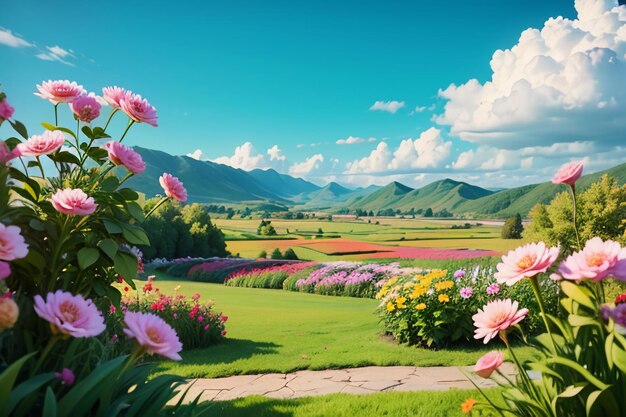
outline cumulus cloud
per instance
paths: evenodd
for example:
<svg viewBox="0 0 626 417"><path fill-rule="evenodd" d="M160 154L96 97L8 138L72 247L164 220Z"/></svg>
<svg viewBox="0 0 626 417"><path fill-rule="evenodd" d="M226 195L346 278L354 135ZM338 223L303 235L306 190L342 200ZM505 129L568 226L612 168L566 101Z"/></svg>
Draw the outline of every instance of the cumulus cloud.
<svg viewBox="0 0 626 417"><path fill-rule="evenodd" d="M200 149L196 149L196 150L192 152L187 154L186 156L190 157L190 158L198 160L202 160L203 155L203 151Z"/></svg>
<svg viewBox="0 0 626 417"><path fill-rule="evenodd" d="M367 142L375 142L377 139L373 137L367 138L349 136L348 138L344 139L340 139L336 141L336 144L342 145L346 145L359 144Z"/></svg>
<svg viewBox="0 0 626 417"><path fill-rule="evenodd" d="M321 154L317 154L305 159L305 161L298 163L293 164L289 169L289 174L295 176L307 176L312 174L321 168L324 161L324 156Z"/></svg>
<svg viewBox="0 0 626 417"><path fill-rule="evenodd" d="M233 156L224 156L214 159L213 162L228 165L235 168L239 168L245 170L250 170L263 167L265 166L264 155L256 152L251 142L248 141L241 145L236 147Z"/></svg>
<svg viewBox="0 0 626 417"><path fill-rule="evenodd" d="M284 161L286 160L286 156L281 153L283 152L279 149L278 145L273 146L267 150L267 153L270 157L270 161Z"/></svg>
<svg viewBox="0 0 626 417"><path fill-rule="evenodd" d="M392 152L389 148L388 144L384 142L379 143L375 149L366 157L356 160L347 164L346 169L346 173L350 174L365 173L382 173L388 171L410 171L420 169L438 168L449 158L452 145L452 143L443 139L440 130L435 128L430 128L420 134L419 138L413 139L409 138L402 141L398 147Z"/></svg>
<svg viewBox="0 0 626 417"><path fill-rule="evenodd" d="M626 106L626 7L616 7L616 0L576 0L575 5L579 19L550 18L541 29L528 29L522 33L517 44L509 49L496 51L491 59L492 79L483 84L474 79L460 85L453 84L444 90L440 90L439 95L446 100L444 111L436 120L439 124L450 125L451 133L465 140L494 147L512 149L549 143L591 141L614 145L623 141L623 133L626 128L624 113Z"/></svg>
<svg viewBox="0 0 626 417"><path fill-rule="evenodd" d="M37 54L36 57L42 60L49 61L57 61L66 65L73 66L73 64L66 59L73 57L73 50L67 50L57 45L54 46L46 46L46 49Z"/></svg>
<svg viewBox="0 0 626 417"><path fill-rule="evenodd" d="M377 101L368 109L371 111L383 111L388 112L394 114L401 108L405 106L405 101L397 101L393 100L391 101Z"/></svg>
<svg viewBox="0 0 626 417"><path fill-rule="evenodd" d="M13 34L11 30L1 27L0 28L0 44L15 48L26 47L31 47L35 45L25 40L19 36L15 34Z"/></svg>

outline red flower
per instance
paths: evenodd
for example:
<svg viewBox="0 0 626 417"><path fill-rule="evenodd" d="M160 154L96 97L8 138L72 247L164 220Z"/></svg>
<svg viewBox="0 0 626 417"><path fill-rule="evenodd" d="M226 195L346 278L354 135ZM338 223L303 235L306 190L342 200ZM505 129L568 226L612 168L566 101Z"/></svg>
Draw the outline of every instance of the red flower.
<svg viewBox="0 0 626 417"><path fill-rule="evenodd" d="M626 303L626 293L622 293L616 297L615 303L616 305L619 304Z"/></svg>

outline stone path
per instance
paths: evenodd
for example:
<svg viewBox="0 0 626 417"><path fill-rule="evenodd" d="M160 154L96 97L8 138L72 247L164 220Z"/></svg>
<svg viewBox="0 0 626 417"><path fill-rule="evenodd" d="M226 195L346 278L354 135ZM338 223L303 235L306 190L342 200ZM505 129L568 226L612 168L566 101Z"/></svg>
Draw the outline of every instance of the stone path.
<svg viewBox="0 0 626 417"><path fill-rule="evenodd" d="M472 367L426 367L392 366L390 367L368 367L334 370L312 371L305 370L287 374L273 373L254 375L244 375L221 378L190 380L191 387L188 398L192 399L201 394L201 401L221 401L254 395L283 399L336 393L357 394L364 394L388 391L446 390L452 388L470 389L475 388L460 369L471 375ZM494 381L473 376L474 382L481 387L492 387L496 385ZM505 375L512 376L514 371L510 363L506 363L501 368Z"/></svg>

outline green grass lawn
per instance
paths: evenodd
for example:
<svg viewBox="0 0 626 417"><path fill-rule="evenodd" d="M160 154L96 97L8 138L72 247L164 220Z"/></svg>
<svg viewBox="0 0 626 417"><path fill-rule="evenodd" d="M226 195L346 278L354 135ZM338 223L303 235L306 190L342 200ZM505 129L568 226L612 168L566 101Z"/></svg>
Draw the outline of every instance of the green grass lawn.
<svg viewBox="0 0 626 417"><path fill-rule="evenodd" d="M217 311L221 311L229 317L227 324L228 337L224 343L208 348L182 352L182 362L163 362L160 371L191 377L215 377L239 374L252 374L264 372L288 372L300 369L321 369L378 365L416 365L423 366L472 364L491 347L498 346L496 342L490 347L463 347L436 351L400 345L380 335L381 329L374 311L377 305L377 300L324 296L277 290L230 287L218 284L198 283L178 280L158 272L156 283L162 292L171 294L176 285L181 285L180 293L188 295L199 293L203 300L211 299L215 301ZM520 349L520 356L528 357L532 351Z"/></svg>
<svg viewBox="0 0 626 417"><path fill-rule="evenodd" d="M218 402L208 405L215 415L222 417L245 417L249 416L262 417L359 417L380 416L403 417L460 417L466 415L461 412L460 404L470 397L478 400L482 399L477 391L459 390L450 390L437 392L389 392L374 394L360 395L337 394L314 397L308 397L290 400L278 400L255 396L224 402ZM492 390L487 390L488 395L495 394Z"/></svg>

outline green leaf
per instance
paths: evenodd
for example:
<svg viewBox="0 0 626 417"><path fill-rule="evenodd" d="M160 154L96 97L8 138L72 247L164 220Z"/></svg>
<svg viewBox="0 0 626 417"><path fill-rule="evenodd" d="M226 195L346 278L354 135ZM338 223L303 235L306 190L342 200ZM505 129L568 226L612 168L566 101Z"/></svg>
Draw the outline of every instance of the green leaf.
<svg viewBox="0 0 626 417"><path fill-rule="evenodd" d="M105 133L104 129L102 127L96 126L98 127L94 127L93 132L95 140L96 139L106 138L110 138L111 136Z"/></svg>
<svg viewBox="0 0 626 417"><path fill-rule="evenodd" d="M118 246L117 242L112 239L107 238L100 241L97 245L111 260L113 260L118 250Z"/></svg>
<svg viewBox="0 0 626 417"><path fill-rule="evenodd" d="M90 127L88 126L83 126L81 130L88 138L93 140L94 139L94 135Z"/></svg>
<svg viewBox="0 0 626 417"><path fill-rule="evenodd" d="M94 160L98 161L103 158L107 157L108 153L105 149L98 147L91 147L87 152L88 157L89 157Z"/></svg>
<svg viewBox="0 0 626 417"><path fill-rule="evenodd" d="M80 165L80 161L77 156L67 151L61 151L63 152L58 152L54 154L49 155L50 159L57 162L70 163L77 165Z"/></svg>
<svg viewBox="0 0 626 417"><path fill-rule="evenodd" d="M3 409L0 409L0 416L8 416L8 411L6 407L11 392L16 379L24 363L36 354L36 352L32 352L22 357L7 367L0 375L0 405Z"/></svg>
<svg viewBox="0 0 626 417"><path fill-rule="evenodd" d="M135 279L137 275L138 262L136 257L132 254L124 252L118 252L114 259L114 267L117 273L123 277L126 282L131 283L133 279Z"/></svg>
<svg viewBox="0 0 626 417"><path fill-rule="evenodd" d="M595 303L593 302L591 293L587 289L568 281L561 281L561 289L567 296L575 301L579 304L589 308L595 311L596 307Z"/></svg>
<svg viewBox="0 0 626 417"><path fill-rule="evenodd" d="M121 227L117 224L109 220L103 219L102 221L108 233L113 234L120 234L123 232L122 227Z"/></svg>
<svg viewBox="0 0 626 417"><path fill-rule="evenodd" d="M84 247L79 250L77 254L78 264L81 269L86 269L97 261L99 257L99 253L98 249L89 247Z"/></svg>
<svg viewBox="0 0 626 417"><path fill-rule="evenodd" d="M7 409L7 413L11 413L19 403L21 401L26 397L32 394L48 382L54 379L54 373L46 373L37 375L26 380L14 388L10 393Z"/></svg>
<svg viewBox="0 0 626 417"><path fill-rule="evenodd" d="M134 201L138 199L139 197L138 193L133 190L129 188L123 188L118 190L118 193L126 200L130 201Z"/></svg>
<svg viewBox="0 0 626 417"><path fill-rule="evenodd" d="M149 246L150 242L145 232L141 227L129 224L124 224L122 228L123 230L123 235L126 240L130 243L134 245L140 245Z"/></svg>
<svg viewBox="0 0 626 417"><path fill-rule="evenodd" d="M113 192L119 185L119 179L114 175L110 175L105 178L104 178L100 184L100 188L104 190L104 191Z"/></svg>
<svg viewBox="0 0 626 417"><path fill-rule="evenodd" d="M46 391L42 413L42 417L57 417L57 402L52 390L49 386Z"/></svg>
<svg viewBox="0 0 626 417"><path fill-rule="evenodd" d="M611 356L615 366L623 372L626 373L626 351L621 348L615 343L614 343L611 350Z"/></svg>
<svg viewBox="0 0 626 417"><path fill-rule="evenodd" d="M587 383L581 383L583 384L571 385L569 386L564 389L558 396L558 397L563 398L570 398L576 396L584 389L590 385Z"/></svg>
<svg viewBox="0 0 626 417"><path fill-rule="evenodd" d="M76 136L74 132L73 132L69 129L63 127L57 126L55 126L49 123L43 122L42 121L42 126L48 130L55 131L57 130L66 133L70 135L76 140Z"/></svg>
<svg viewBox="0 0 626 417"><path fill-rule="evenodd" d="M586 413L588 417L594 409L600 408L598 415L605 416L618 416L621 414L619 406L612 392L608 388L606 389L592 392L587 398L586 407Z"/></svg>
<svg viewBox="0 0 626 417"><path fill-rule="evenodd" d="M592 326L600 326L599 322L590 317L573 314L568 315L568 320L569 324L575 327Z"/></svg>
<svg viewBox="0 0 626 417"><path fill-rule="evenodd" d="M10 125L11 125L16 132L25 139L28 139L28 133L26 127L20 122L16 120L14 121L9 120Z"/></svg>
<svg viewBox="0 0 626 417"><path fill-rule="evenodd" d="M127 208L132 217L136 220L141 223L145 220L145 216L143 210L140 205L135 202L128 202L127 204Z"/></svg>
<svg viewBox="0 0 626 417"><path fill-rule="evenodd" d="M15 137L12 137L5 140L6 145L12 150L15 149L16 146L21 143L21 140Z"/></svg>
<svg viewBox="0 0 626 417"><path fill-rule="evenodd" d="M582 376L589 382L601 390L606 389L609 385L603 382L594 376L586 369L581 365L569 359L562 357L555 356L557 357L546 358L546 362L550 363L554 363L566 366L573 370L577 372Z"/></svg>
<svg viewBox="0 0 626 417"><path fill-rule="evenodd" d="M35 160L30 160L32 161L28 161L27 166L29 168L33 168L38 167L41 165Z"/></svg>

